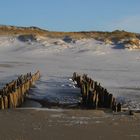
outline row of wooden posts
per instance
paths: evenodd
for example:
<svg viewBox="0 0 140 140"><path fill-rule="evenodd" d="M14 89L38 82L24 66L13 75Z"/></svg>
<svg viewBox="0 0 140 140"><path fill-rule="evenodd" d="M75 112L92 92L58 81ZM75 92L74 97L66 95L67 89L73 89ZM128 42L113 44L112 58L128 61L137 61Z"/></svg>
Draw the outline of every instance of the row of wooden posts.
<svg viewBox="0 0 140 140"><path fill-rule="evenodd" d="M40 78L40 73L38 70L36 73L32 75L31 73L28 73L24 75L19 76L16 80L14 80L7 84L1 89L0 90L0 109L16 108L17 107L21 106L24 101L26 95L31 87L35 82L36 81Z"/></svg>
<svg viewBox="0 0 140 140"><path fill-rule="evenodd" d="M115 96L114 98L113 95L108 92L107 89L103 88L100 84L101 83L97 83L97 81L95 81L90 78L85 74L81 75L83 76L77 74L75 71L72 78L74 82L75 81L77 85L81 90L82 100L82 104L84 107L91 108L110 108L115 112L120 112L121 110L121 104L116 102Z"/></svg>

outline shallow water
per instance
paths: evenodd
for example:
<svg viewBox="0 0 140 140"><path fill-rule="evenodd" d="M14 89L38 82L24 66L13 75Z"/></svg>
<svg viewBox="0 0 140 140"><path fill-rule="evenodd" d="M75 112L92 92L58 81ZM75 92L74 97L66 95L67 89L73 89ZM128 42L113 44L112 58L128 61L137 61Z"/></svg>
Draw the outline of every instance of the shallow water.
<svg viewBox="0 0 140 140"><path fill-rule="evenodd" d="M75 104L79 103L81 95L80 93L80 89L78 89L72 81L67 78L58 78L58 77L55 79L52 78L45 81L41 78L38 82L37 80L35 87L31 88L28 98L31 99L40 100L52 103L65 104Z"/></svg>

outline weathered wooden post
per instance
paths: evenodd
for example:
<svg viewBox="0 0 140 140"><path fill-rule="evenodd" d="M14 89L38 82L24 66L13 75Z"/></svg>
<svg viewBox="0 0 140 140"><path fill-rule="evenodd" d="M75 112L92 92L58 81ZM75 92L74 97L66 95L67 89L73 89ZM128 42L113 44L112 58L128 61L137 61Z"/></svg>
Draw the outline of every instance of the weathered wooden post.
<svg viewBox="0 0 140 140"><path fill-rule="evenodd" d="M98 107L98 100L99 102L98 94L96 93L95 106L96 110Z"/></svg>
<svg viewBox="0 0 140 140"><path fill-rule="evenodd" d="M113 96L112 94L109 94L108 101L108 107L111 108L112 108Z"/></svg>
<svg viewBox="0 0 140 140"><path fill-rule="evenodd" d="M4 109L4 103L2 95L0 95L0 109Z"/></svg>
<svg viewBox="0 0 140 140"><path fill-rule="evenodd" d="M93 107L96 107L96 104L95 106L96 102L96 90L94 90L93 93Z"/></svg>
<svg viewBox="0 0 140 140"><path fill-rule="evenodd" d="M4 109L7 109L8 107L8 102L7 95L4 95L3 99L4 103Z"/></svg>
<svg viewBox="0 0 140 140"><path fill-rule="evenodd" d="M87 82L85 82L86 92L86 105L88 105L89 104L88 100L89 88L89 83Z"/></svg>
<svg viewBox="0 0 140 140"><path fill-rule="evenodd" d="M116 112L117 110L116 105L116 101L114 97L113 98L112 107L112 111Z"/></svg>
<svg viewBox="0 0 140 140"><path fill-rule="evenodd" d="M84 82L82 85L82 104L84 104L85 106L86 102L86 86Z"/></svg>
<svg viewBox="0 0 140 140"><path fill-rule="evenodd" d="M10 99L9 104L9 108L15 108L14 100L14 96L13 93L9 93L9 99L10 97L9 101Z"/></svg>
<svg viewBox="0 0 140 140"><path fill-rule="evenodd" d="M121 112L121 104L119 102L117 105L117 112Z"/></svg>
<svg viewBox="0 0 140 140"><path fill-rule="evenodd" d="M87 106L90 108L94 107L93 106L93 91L89 90L89 92L87 98L87 104L88 102Z"/></svg>

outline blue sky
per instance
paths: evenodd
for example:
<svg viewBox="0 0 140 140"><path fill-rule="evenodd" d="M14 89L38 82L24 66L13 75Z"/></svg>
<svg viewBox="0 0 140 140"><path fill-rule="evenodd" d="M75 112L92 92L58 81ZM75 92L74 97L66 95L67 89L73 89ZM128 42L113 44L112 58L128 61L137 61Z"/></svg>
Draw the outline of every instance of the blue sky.
<svg viewBox="0 0 140 140"><path fill-rule="evenodd" d="M47 29L51 30L62 31L86 31L91 30L110 31L118 29L123 29L129 31L136 32L140 32L140 0L0 0L0 24L12 25L25 26L36 26Z"/></svg>

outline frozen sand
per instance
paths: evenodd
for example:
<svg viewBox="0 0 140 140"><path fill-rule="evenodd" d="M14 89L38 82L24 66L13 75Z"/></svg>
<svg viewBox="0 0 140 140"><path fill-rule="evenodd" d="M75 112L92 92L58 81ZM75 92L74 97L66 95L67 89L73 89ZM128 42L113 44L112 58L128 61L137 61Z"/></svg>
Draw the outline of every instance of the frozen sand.
<svg viewBox="0 0 140 140"><path fill-rule="evenodd" d="M37 88L33 89L31 94L33 98L50 99L62 102L65 100L67 101L70 100L70 97L66 95L65 99L59 96L60 91L62 94L62 90L67 89L75 90L71 82L68 80L74 71L82 73L87 73L89 76L98 81L111 92L117 97L124 100L123 97L127 100L127 102L131 107L135 108L139 108L140 93L139 89L140 89L139 83L140 75L140 51L132 51L128 50L118 49L113 45L105 45L104 43L97 41L93 39L84 39L76 41L76 43L67 43L59 39L39 38L37 42L20 42L17 38L13 37L0 37L0 76L1 85L10 79L11 79L22 73L25 73L30 71L34 72L38 69L41 71L42 77L37 84ZM75 98L73 93L71 99ZM75 102L76 98L73 102Z"/></svg>

